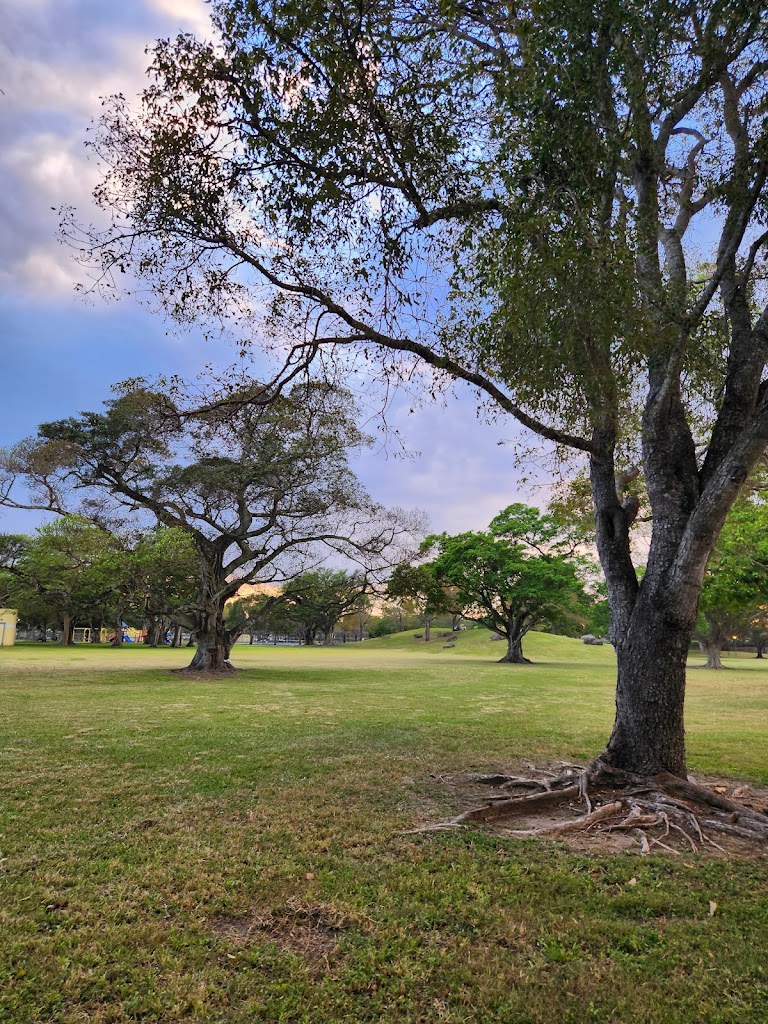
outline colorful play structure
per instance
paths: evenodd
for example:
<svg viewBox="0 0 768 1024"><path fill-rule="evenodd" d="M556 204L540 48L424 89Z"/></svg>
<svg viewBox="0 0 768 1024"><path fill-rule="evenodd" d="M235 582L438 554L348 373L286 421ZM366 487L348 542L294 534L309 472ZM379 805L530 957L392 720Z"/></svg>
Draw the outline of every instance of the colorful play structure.
<svg viewBox="0 0 768 1024"><path fill-rule="evenodd" d="M148 631L127 627L124 622L122 625L122 637L124 643L134 643L138 644L145 643L147 639ZM115 636L115 628L100 627L100 642L103 643L111 642Z"/></svg>
<svg viewBox="0 0 768 1024"><path fill-rule="evenodd" d="M147 630L139 630L122 624L122 630L123 642L140 644L146 642ZM94 630L90 627L75 627L73 631L73 644L88 644L93 642ZM99 642L103 644L112 642L115 636L115 628L102 627L98 630Z"/></svg>
<svg viewBox="0 0 768 1024"><path fill-rule="evenodd" d="M16 609L0 608L0 646L12 646L15 642L18 613Z"/></svg>

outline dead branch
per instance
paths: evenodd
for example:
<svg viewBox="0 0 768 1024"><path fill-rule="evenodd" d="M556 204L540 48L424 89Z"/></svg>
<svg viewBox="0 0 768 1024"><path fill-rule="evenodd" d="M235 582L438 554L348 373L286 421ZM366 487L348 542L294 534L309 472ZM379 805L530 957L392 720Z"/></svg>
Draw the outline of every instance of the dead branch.
<svg viewBox="0 0 768 1024"><path fill-rule="evenodd" d="M466 811L453 820L457 822L478 821L491 821L502 817L514 815L520 816L532 811L563 802L571 798L579 798L579 785L573 785L557 791L544 792L523 797L512 797L487 806Z"/></svg>

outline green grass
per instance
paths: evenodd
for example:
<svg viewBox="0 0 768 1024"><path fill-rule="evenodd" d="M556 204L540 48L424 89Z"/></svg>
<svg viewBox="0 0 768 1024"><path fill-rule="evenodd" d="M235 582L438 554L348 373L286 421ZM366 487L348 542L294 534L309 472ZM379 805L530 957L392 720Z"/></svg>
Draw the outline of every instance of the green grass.
<svg viewBox="0 0 768 1024"><path fill-rule="evenodd" d="M0 1020L11 1022L286 1022L410 1022L677 1024L763 1024L768 1017L768 876L766 860L576 855L561 845L469 833L404 836L401 831L452 812L451 791L434 777L469 768L493 770L518 761L584 760L600 750L612 717L614 652L558 637L531 635L525 650L537 663L524 668L496 665L501 649L481 631L467 631L451 649L401 636L331 649L236 648L235 660L245 671L226 681L190 681L167 670L185 665L190 652L22 646L0 650L0 803ZM690 673L687 747L692 768L768 783L768 663L733 659L734 671Z"/></svg>

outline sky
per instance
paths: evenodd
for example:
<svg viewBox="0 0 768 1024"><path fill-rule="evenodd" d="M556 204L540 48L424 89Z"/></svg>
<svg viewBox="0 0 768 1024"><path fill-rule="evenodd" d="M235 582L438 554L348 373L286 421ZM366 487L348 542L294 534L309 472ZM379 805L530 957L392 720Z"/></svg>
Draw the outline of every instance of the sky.
<svg viewBox="0 0 768 1024"><path fill-rule="evenodd" d="M100 98L120 91L130 100L142 90L148 58L144 50L156 39L186 32L210 36L206 4L199 0L0 0L0 90L0 446L7 446L33 433L39 423L94 409L111 396L111 385L128 378L172 372L191 379L207 364L227 365L234 355L194 331L182 331L129 296L114 302L85 298L74 290L83 273L69 250L56 240L59 208L73 205L85 221L94 214L91 192L100 175L84 144L89 126L100 114ZM423 405L411 414L408 400L397 401L388 416L411 452L406 459L378 446L355 461L355 469L373 497L384 504L424 509L435 532L482 529L501 508L514 501L540 502L542 492L522 491L512 446L498 444L512 433L511 423L487 424L477 417L474 397L466 392L442 405ZM0 509L0 532L28 532L46 519L42 514Z"/></svg>

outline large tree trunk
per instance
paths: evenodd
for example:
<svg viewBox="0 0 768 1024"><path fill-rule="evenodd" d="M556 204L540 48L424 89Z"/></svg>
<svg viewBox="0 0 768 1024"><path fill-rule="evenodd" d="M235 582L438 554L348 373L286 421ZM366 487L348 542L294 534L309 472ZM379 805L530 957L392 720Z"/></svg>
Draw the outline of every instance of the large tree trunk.
<svg viewBox="0 0 768 1024"><path fill-rule="evenodd" d="M531 664L531 661L524 656L522 648L522 637L515 637L509 636L507 639L507 649L505 654L499 661L499 663L526 664Z"/></svg>
<svg viewBox="0 0 768 1024"><path fill-rule="evenodd" d="M63 616L63 628L62 633L61 646L69 646L73 645L74 621L72 616L65 613Z"/></svg>
<svg viewBox="0 0 768 1024"><path fill-rule="evenodd" d="M709 669L724 669L721 658L721 646L717 643L705 643L706 659L706 663L705 667Z"/></svg>
<svg viewBox="0 0 768 1024"><path fill-rule="evenodd" d="M230 661L231 643L232 638L224 623L224 599L222 598L218 606L209 606L199 617L199 627L196 631L197 648L187 671L220 674L230 674L236 671Z"/></svg>
<svg viewBox="0 0 768 1024"><path fill-rule="evenodd" d="M702 578L716 532L699 543L683 569L677 561L699 490L694 447L682 415L678 394L664 395L653 390L645 411L643 440L645 479L654 515L653 533L644 577L641 585L631 558L629 531L638 509L637 500L623 492L638 470L618 478L614 471L613 434L596 435L598 441L608 440L604 459L591 459L591 482L596 511L597 545L607 584L612 617L611 638L617 654L616 714L611 737L598 762L630 774L651 776L666 772L685 778L684 704L687 658L695 624Z"/></svg>
<svg viewBox="0 0 768 1024"><path fill-rule="evenodd" d="M522 648L522 641L532 624L529 618L525 616L516 616L510 614L506 626L506 634L507 647L505 655L500 659L498 663L521 664L531 664L530 660L524 656Z"/></svg>
<svg viewBox="0 0 768 1024"><path fill-rule="evenodd" d="M223 637L219 634L214 632L199 634L196 651L192 661L188 667L187 671L202 672L220 674L230 674L236 671L230 660L230 645L228 639Z"/></svg>
<svg viewBox="0 0 768 1024"><path fill-rule="evenodd" d="M685 778L684 706L687 658L693 626L671 616L641 597L638 602L631 626L624 638L616 643L618 665L615 720L609 743L601 759L614 768L640 775L655 775L665 771Z"/></svg>
<svg viewBox="0 0 768 1024"><path fill-rule="evenodd" d="M756 659L763 659L764 655L763 653L765 648L765 644L759 643L756 646Z"/></svg>

